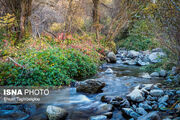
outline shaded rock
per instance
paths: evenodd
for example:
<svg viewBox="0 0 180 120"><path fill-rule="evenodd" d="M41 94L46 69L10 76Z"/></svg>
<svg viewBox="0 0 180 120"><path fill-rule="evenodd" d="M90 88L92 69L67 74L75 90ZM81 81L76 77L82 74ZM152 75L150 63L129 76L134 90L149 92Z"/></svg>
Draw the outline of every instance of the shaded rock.
<svg viewBox="0 0 180 120"><path fill-rule="evenodd" d="M159 77L160 76L158 72L153 72L153 74L152 72L150 76L153 77Z"/></svg>
<svg viewBox="0 0 180 120"><path fill-rule="evenodd" d="M112 118L113 114L112 112L108 112L103 114L103 115L107 116L108 119Z"/></svg>
<svg viewBox="0 0 180 120"><path fill-rule="evenodd" d="M126 108L130 107L130 104L128 100L126 99L124 99L120 97L114 97L116 98L112 100L111 103L113 105L116 107L121 107L119 108L126 107Z"/></svg>
<svg viewBox="0 0 180 120"><path fill-rule="evenodd" d="M109 68L104 72L107 74L113 74L113 70L110 68Z"/></svg>
<svg viewBox="0 0 180 120"><path fill-rule="evenodd" d="M134 89L133 91L126 96L129 100L131 100L135 102L140 102L144 101L145 98L144 98L142 94L143 94L141 90L137 89Z"/></svg>
<svg viewBox="0 0 180 120"><path fill-rule="evenodd" d="M167 73L165 70L161 70L159 73L160 77L166 77Z"/></svg>
<svg viewBox="0 0 180 120"><path fill-rule="evenodd" d="M103 115L97 115L99 116L94 116L90 117L90 120L107 120L107 116Z"/></svg>
<svg viewBox="0 0 180 120"><path fill-rule="evenodd" d="M47 107L46 112L49 119L50 120L65 120L68 114L66 110L59 107L53 106L51 106L51 105Z"/></svg>
<svg viewBox="0 0 180 120"><path fill-rule="evenodd" d="M147 100L154 101L155 101L159 98L156 97L153 97L149 95L147 96Z"/></svg>
<svg viewBox="0 0 180 120"><path fill-rule="evenodd" d="M145 103L141 103L140 102L139 107L146 109L144 110L152 110L152 107L149 105Z"/></svg>
<svg viewBox="0 0 180 120"><path fill-rule="evenodd" d="M179 90L177 91L176 92L176 93L179 97L180 95L180 90Z"/></svg>
<svg viewBox="0 0 180 120"><path fill-rule="evenodd" d="M161 62L161 59L159 59L166 56L166 54L162 52L154 52L149 55L149 59L152 63L156 63Z"/></svg>
<svg viewBox="0 0 180 120"><path fill-rule="evenodd" d="M110 102L111 104L111 100L112 101L114 97L110 96L102 96L101 99L101 101L109 104Z"/></svg>
<svg viewBox="0 0 180 120"><path fill-rule="evenodd" d="M127 115L128 116L132 117L136 119L139 117L140 117L140 115L132 110L131 108L122 108L123 113Z"/></svg>
<svg viewBox="0 0 180 120"><path fill-rule="evenodd" d="M148 113L144 110L145 109L140 107L136 109L136 112L141 115L146 115Z"/></svg>
<svg viewBox="0 0 180 120"><path fill-rule="evenodd" d="M80 82L76 85L76 88L77 92L92 93L90 94L98 93L102 92L102 88L106 87L105 86L105 83L102 82L98 80L92 79L88 79L90 80L87 80Z"/></svg>
<svg viewBox="0 0 180 120"><path fill-rule="evenodd" d="M161 119L158 112L154 111L156 112L152 112L142 116L137 119L138 120L161 120Z"/></svg>
<svg viewBox="0 0 180 120"><path fill-rule="evenodd" d="M164 91L159 89L154 89L150 91L150 95L153 96L158 97L164 95Z"/></svg>
<svg viewBox="0 0 180 120"><path fill-rule="evenodd" d="M116 63L116 59L117 61L116 56L114 53L115 52L109 52L107 56L107 57L110 61L108 62L112 63Z"/></svg>
<svg viewBox="0 0 180 120"><path fill-rule="evenodd" d="M101 114L99 113L104 113L112 111L113 107L111 104L104 104L106 103L99 105L97 108L97 109L96 113Z"/></svg>

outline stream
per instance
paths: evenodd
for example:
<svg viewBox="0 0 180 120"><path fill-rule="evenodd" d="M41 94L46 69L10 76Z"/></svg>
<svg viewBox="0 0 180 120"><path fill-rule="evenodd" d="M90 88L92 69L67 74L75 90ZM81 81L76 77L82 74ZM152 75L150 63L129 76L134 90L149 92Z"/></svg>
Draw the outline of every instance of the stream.
<svg viewBox="0 0 180 120"><path fill-rule="evenodd" d="M118 61L116 62L118 63L112 64L106 63L101 66L101 69L97 75L93 77L93 79L97 79L102 81L106 83L106 85L103 89L103 92L98 94L91 94L77 93L75 87L67 87L60 90L53 91L55 94L51 98L52 105L60 106L61 107L67 110L69 114L67 118L67 120L87 120L92 116L98 115L97 110L98 106L105 103L101 103L101 97L105 95L112 96L118 96L125 97L132 89L134 87L141 83L155 83L153 84L158 83L162 81L162 79L146 79L141 77L143 71L141 71L140 67L136 66L130 66L122 64ZM38 105L37 109L33 111L32 109L32 115L28 116L19 117L18 120L23 120L27 118L30 120L42 120L47 119L47 117L45 113L47 105L43 104L44 105ZM113 111L113 116L110 120L126 120L122 115L120 111L116 110ZM0 113L0 119L3 119L14 120L13 116L9 116L3 117L3 113ZM107 68L111 68L114 72L113 74L107 74L104 72Z"/></svg>

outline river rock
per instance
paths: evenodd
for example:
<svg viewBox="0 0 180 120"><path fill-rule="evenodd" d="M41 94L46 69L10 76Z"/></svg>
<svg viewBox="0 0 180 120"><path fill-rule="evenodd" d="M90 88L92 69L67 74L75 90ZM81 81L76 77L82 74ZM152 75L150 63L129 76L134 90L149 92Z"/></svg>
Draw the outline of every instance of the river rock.
<svg viewBox="0 0 180 120"><path fill-rule="evenodd" d="M117 58L116 60L116 54L115 56L114 52L109 52L107 56L107 58L108 58L110 63L116 63Z"/></svg>
<svg viewBox="0 0 180 120"><path fill-rule="evenodd" d="M133 118L138 119L136 118L140 117L140 115L132 110L131 108L122 108L123 113Z"/></svg>
<svg viewBox="0 0 180 120"><path fill-rule="evenodd" d="M168 97L170 96L166 95L164 96L160 98L159 98L158 102L161 103L168 102L166 101L170 98Z"/></svg>
<svg viewBox="0 0 180 120"><path fill-rule="evenodd" d="M180 95L180 90L179 90L177 91L176 92L176 93L179 97Z"/></svg>
<svg viewBox="0 0 180 120"><path fill-rule="evenodd" d="M145 98L144 98L142 94L143 94L141 90L137 89L134 89L133 91L126 96L129 100L131 100L135 102L140 102L144 101Z"/></svg>
<svg viewBox="0 0 180 120"><path fill-rule="evenodd" d="M165 70L161 70L159 73L160 77L166 77L167 73Z"/></svg>
<svg viewBox="0 0 180 120"><path fill-rule="evenodd" d="M112 118L113 114L112 112L108 112L103 114L103 115L107 116L108 119Z"/></svg>
<svg viewBox="0 0 180 120"><path fill-rule="evenodd" d="M162 48L154 48L156 49L152 49L152 52L163 52Z"/></svg>
<svg viewBox="0 0 180 120"><path fill-rule="evenodd" d="M136 112L141 115L146 115L148 113L144 110L145 109L140 107L136 109Z"/></svg>
<svg viewBox="0 0 180 120"><path fill-rule="evenodd" d="M103 115L97 115L99 116L94 116L90 117L90 120L107 120L107 116Z"/></svg>
<svg viewBox="0 0 180 120"><path fill-rule="evenodd" d="M164 93L164 91L159 89L154 89L150 91L150 95L155 97L159 97L163 95Z"/></svg>
<svg viewBox="0 0 180 120"><path fill-rule="evenodd" d="M111 104L115 106L116 107L120 107L121 108L126 107L126 108L130 107L130 104L128 100L120 97L115 97L111 102Z"/></svg>
<svg viewBox="0 0 180 120"><path fill-rule="evenodd" d="M135 119L136 119L141 115L139 114L130 108L124 108L123 107L122 112L129 116ZM126 112L127 113L125 113L125 112Z"/></svg>
<svg viewBox="0 0 180 120"><path fill-rule="evenodd" d="M97 112L95 113L101 114L99 113L104 113L112 111L113 107L111 104L107 104L106 103L99 105L97 108Z"/></svg>
<svg viewBox="0 0 180 120"><path fill-rule="evenodd" d="M127 56L130 58L134 58L139 56L141 54L139 52L132 50L129 51Z"/></svg>
<svg viewBox="0 0 180 120"><path fill-rule="evenodd" d="M175 70L178 68L174 67L176 66L172 67L171 74L174 75L178 72Z"/></svg>
<svg viewBox="0 0 180 120"><path fill-rule="evenodd" d="M111 104L111 100L112 101L114 97L110 96L102 96L101 99L101 101L109 104L110 102Z"/></svg>
<svg viewBox="0 0 180 120"><path fill-rule="evenodd" d="M159 77L160 76L158 72L153 72L153 74L152 72L150 76L153 77Z"/></svg>
<svg viewBox="0 0 180 120"><path fill-rule="evenodd" d="M147 96L147 100L151 101L155 101L159 98L156 97L153 97L149 95Z"/></svg>
<svg viewBox="0 0 180 120"><path fill-rule="evenodd" d="M166 56L166 54L162 52L154 52L150 54L149 57L150 62L155 63L157 63L161 61L160 57L161 58Z"/></svg>
<svg viewBox="0 0 180 120"><path fill-rule="evenodd" d="M141 61L143 60L138 60L137 63L137 65L141 66L145 66L150 64L150 63L146 61L147 62Z"/></svg>
<svg viewBox="0 0 180 120"><path fill-rule="evenodd" d="M131 65L136 65L136 61L134 60L127 60L123 62L124 64Z"/></svg>
<svg viewBox="0 0 180 120"><path fill-rule="evenodd" d="M146 103L140 103L139 106L140 107L145 109L146 110L152 110L152 107Z"/></svg>
<svg viewBox="0 0 180 120"><path fill-rule="evenodd" d="M51 105L47 107L46 112L49 119L50 120L65 120L68 114L68 112L64 109L60 107L52 106Z"/></svg>
<svg viewBox="0 0 180 120"><path fill-rule="evenodd" d="M145 86L143 88L149 91L150 90L155 86L152 84L142 84Z"/></svg>
<svg viewBox="0 0 180 120"><path fill-rule="evenodd" d="M109 68L104 72L107 74L113 74L113 70L110 68Z"/></svg>
<svg viewBox="0 0 180 120"><path fill-rule="evenodd" d="M150 73L143 73L142 72L141 77L144 78L150 79L152 77L148 74Z"/></svg>
<svg viewBox="0 0 180 120"><path fill-rule="evenodd" d="M80 82L76 85L76 89L78 93L79 92L90 93L91 94L98 93L102 92L102 88L106 87L105 86L105 83L102 82L98 80L92 79L88 79L90 80L87 80Z"/></svg>
<svg viewBox="0 0 180 120"><path fill-rule="evenodd" d="M161 120L161 119L158 112L156 111L152 112L151 112L138 118L137 120Z"/></svg>

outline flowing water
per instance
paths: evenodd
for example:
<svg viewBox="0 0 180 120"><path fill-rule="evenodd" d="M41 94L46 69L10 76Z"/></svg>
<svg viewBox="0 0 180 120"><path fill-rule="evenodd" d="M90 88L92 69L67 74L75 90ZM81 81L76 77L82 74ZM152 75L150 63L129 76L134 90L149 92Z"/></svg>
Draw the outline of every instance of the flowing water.
<svg viewBox="0 0 180 120"><path fill-rule="evenodd" d="M149 79L141 78L141 74L143 73L138 66L129 66L121 64L118 62L115 64L106 64L102 65L101 69L99 72L94 78L102 81L106 83L106 85L103 89L103 92L98 94L88 94L78 93L76 92L76 88L72 87L69 87L54 91L54 96L51 96L51 105L56 105L61 107L67 110L69 114L67 119L70 120L89 120L87 119L91 116L98 115L96 111L98 106L102 104L103 104L100 100L103 95L114 96L119 96L124 97L127 93L131 91L133 87L134 87L141 83L156 83L161 82L161 80L155 79ZM45 117L45 112L47 105L40 105L37 110L32 116L30 119L37 119ZM122 120L124 119L120 111L115 110L113 113L113 117L112 120ZM114 74L105 74L104 72L107 68L111 68L114 72Z"/></svg>

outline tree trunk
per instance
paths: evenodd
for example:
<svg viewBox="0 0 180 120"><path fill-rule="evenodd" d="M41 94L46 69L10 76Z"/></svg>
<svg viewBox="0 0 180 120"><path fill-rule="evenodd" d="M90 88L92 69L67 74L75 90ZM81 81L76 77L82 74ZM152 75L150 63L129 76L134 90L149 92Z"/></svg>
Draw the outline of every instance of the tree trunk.
<svg viewBox="0 0 180 120"><path fill-rule="evenodd" d="M18 37L19 40L22 39L25 33L25 28L26 14L26 2L27 1L23 0L21 2L21 9L20 20L19 24L21 25L19 25L20 29L19 38Z"/></svg>
<svg viewBox="0 0 180 120"><path fill-rule="evenodd" d="M72 6L73 8L72 4L73 0L69 0L69 6L66 17L65 30L65 32L69 34L70 32L71 34L72 22L72 11L73 13Z"/></svg>
<svg viewBox="0 0 180 120"><path fill-rule="evenodd" d="M31 24L28 19L28 18L31 14L32 6L32 0L21 0L21 7L20 14L18 18L19 18L18 22L19 26L19 31L16 43L15 44L19 43L22 38L24 37L25 33L26 25L28 28L29 32L31 32Z"/></svg>
<svg viewBox="0 0 180 120"><path fill-rule="evenodd" d="M99 8L100 1L98 0L93 0L93 7L94 5L93 10L93 21L94 27L96 31L96 39L98 42L99 38L99 31L100 33L99 25L100 21Z"/></svg>

